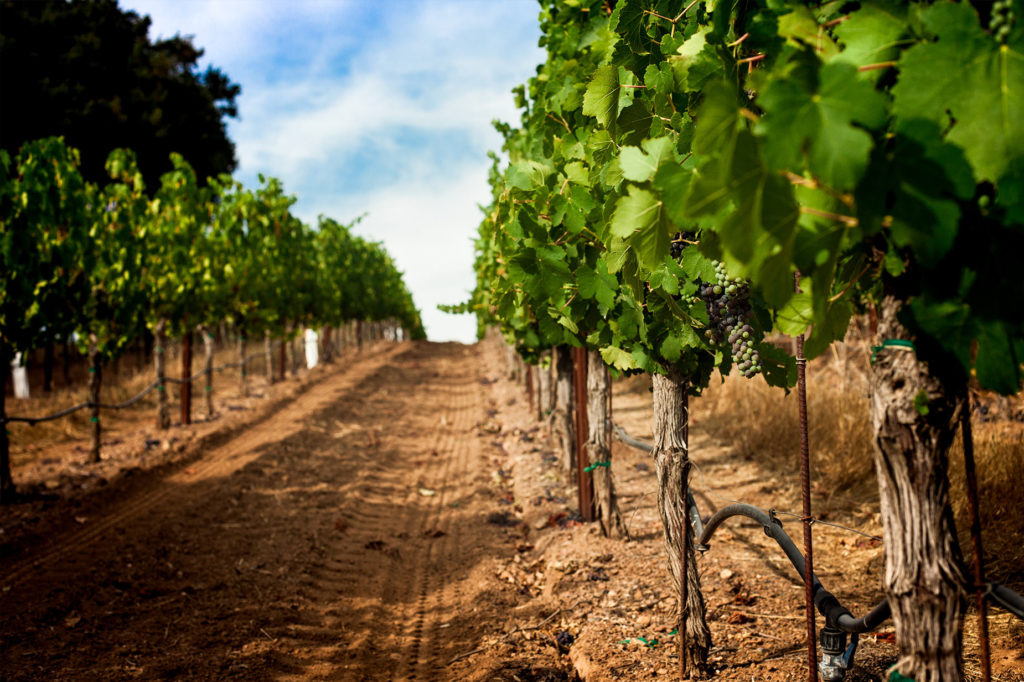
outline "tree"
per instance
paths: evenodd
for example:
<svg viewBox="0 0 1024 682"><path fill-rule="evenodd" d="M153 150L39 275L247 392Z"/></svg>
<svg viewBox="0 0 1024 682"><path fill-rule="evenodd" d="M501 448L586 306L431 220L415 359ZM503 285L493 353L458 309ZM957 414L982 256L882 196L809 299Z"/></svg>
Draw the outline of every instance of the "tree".
<svg viewBox="0 0 1024 682"><path fill-rule="evenodd" d="M107 178L103 165L113 148L134 149L147 187L158 188L160 175L172 169L167 160L173 151L187 158L201 180L236 168L234 145L226 135L224 116L237 116L235 100L241 89L216 67L198 73L196 63L204 52L192 44L191 38L178 36L152 43L148 37L150 18L119 10L116 0L32 2L5 1L0 8L0 80L3 84L0 135L0 147L14 156L23 143L34 139L59 135L81 152L84 179L102 185Z"/></svg>

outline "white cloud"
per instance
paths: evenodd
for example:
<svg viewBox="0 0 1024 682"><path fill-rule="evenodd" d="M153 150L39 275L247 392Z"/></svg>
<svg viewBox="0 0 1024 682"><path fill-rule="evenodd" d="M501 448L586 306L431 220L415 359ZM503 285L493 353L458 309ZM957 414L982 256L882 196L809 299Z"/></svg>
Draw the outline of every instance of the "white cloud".
<svg viewBox="0 0 1024 682"><path fill-rule="evenodd" d="M431 338L471 341L476 325L470 316L452 317L436 311L436 304L463 301L473 285L471 240L482 217L476 205L489 202L486 152L502 142L491 126L491 119L517 120L509 90L532 75L543 54L537 46L536 4L530 0L493 2L485 0L369 3L245 1L235 0L122 1L122 5L154 16L154 34L195 34L197 45L207 48L206 58L243 86L239 120L230 122L228 131L237 144L240 180L254 185L257 172L281 178L287 190L299 197L295 212L312 225L320 212L345 222L367 211L369 216L356 231L370 238L381 240L403 270Z"/></svg>

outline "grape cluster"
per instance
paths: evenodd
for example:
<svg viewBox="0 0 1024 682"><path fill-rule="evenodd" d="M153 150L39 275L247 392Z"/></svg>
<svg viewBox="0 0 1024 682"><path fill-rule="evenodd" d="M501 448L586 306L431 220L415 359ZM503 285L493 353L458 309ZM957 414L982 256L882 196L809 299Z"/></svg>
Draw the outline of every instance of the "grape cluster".
<svg viewBox="0 0 1024 682"><path fill-rule="evenodd" d="M1015 16L1012 7L1012 0L997 0L993 3L989 26L989 28L999 43L1005 43L1010 34L1015 20Z"/></svg>
<svg viewBox="0 0 1024 682"><path fill-rule="evenodd" d="M693 242L696 237L696 232L694 231L677 232L672 239L670 243L670 254L673 259L679 259L684 249L688 242Z"/></svg>
<svg viewBox="0 0 1024 682"><path fill-rule="evenodd" d="M707 308L710 324L706 334L713 343L729 342L732 359L745 377L750 378L762 371L760 356L754 345L754 331L749 322L751 315L748 282L739 278L730 278L723 263L713 260L715 271L715 283L704 283L698 290Z"/></svg>

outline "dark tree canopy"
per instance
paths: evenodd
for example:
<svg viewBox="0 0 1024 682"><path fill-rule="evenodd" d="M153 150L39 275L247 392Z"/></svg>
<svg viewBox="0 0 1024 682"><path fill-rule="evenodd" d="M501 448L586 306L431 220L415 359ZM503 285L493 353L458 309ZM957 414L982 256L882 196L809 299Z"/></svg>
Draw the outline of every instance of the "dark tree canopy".
<svg viewBox="0 0 1024 682"><path fill-rule="evenodd" d="M159 187L159 176L170 169L169 154L177 151L191 163L200 179L236 168L234 143L227 137L224 116L237 116L235 100L241 89L216 67L199 73L196 63L204 52L193 45L189 36L153 42L148 39L150 19L118 8L116 0L88 0L30 2L4 0L0 6L0 146L14 156L25 141L59 134L81 151L82 172L89 181L105 182L104 162L112 149L123 147L134 149L149 190Z"/></svg>

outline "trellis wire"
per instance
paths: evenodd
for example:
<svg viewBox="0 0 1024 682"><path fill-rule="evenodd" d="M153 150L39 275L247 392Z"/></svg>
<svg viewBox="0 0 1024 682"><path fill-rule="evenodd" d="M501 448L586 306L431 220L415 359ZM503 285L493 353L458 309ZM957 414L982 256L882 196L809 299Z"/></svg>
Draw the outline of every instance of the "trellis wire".
<svg viewBox="0 0 1024 682"><path fill-rule="evenodd" d="M193 382L206 375L210 370L203 369L187 379L164 377L163 382L156 379L138 394L127 400L116 404L95 403L88 401L63 409L55 413L41 417L9 416L5 418L0 418L0 424L17 422L28 423L31 427L36 424L61 418L83 409L96 407L107 410L119 410L130 406L138 402L152 391L157 389L164 383L183 384ZM240 367L251 360L264 356L264 351L247 356L244 361L223 364L213 368L212 373L235 367Z"/></svg>

